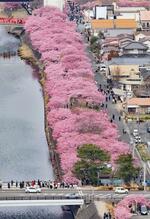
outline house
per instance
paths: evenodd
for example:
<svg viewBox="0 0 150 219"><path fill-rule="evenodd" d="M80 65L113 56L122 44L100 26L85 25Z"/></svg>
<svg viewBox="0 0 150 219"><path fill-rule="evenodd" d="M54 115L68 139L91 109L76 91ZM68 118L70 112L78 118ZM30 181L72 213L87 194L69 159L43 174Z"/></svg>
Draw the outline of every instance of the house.
<svg viewBox="0 0 150 219"><path fill-rule="evenodd" d="M113 15L114 13L114 9L113 0L101 0L101 5L102 7L106 7L107 9L107 11L108 17Z"/></svg>
<svg viewBox="0 0 150 219"><path fill-rule="evenodd" d="M109 75L113 76L112 77L112 78L116 78L117 76L120 80L120 78L126 78L134 75L138 75L138 77L140 73L139 69L139 65L115 65L111 64L113 65L109 65Z"/></svg>
<svg viewBox="0 0 150 219"><path fill-rule="evenodd" d="M100 20L96 19L92 19L94 20L91 20L91 28L94 35L96 35L100 32L98 31L105 31L107 32L109 30L122 30L122 29L126 31L123 33L128 33L127 31L128 29L132 31L135 31L137 27L137 22L133 19L104 19ZM122 32L119 32L119 34L122 34Z"/></svg>
<svg viewBox="0 0 150 219"><path fill-rule="evenodd" d="M127 103L126 108L128 113L131 114L150 114L150 98L132 98L128 100Z"/></svg>
<svg viewBox="0 0 150 219"><path fill-rule="evenodd" d="M144 45L148 47L147 53L148 51L150 54L150 35L149 37L145 37L139 40L139 42L143 43Z"/></svg>
<svg viewBox="0 0 150 219"><path fill-rule="evenodd" d="M135 40L138 41L143 38L148 37L146 36L150 36L150 31L139 31L141 32L136 32L135 35Z"/></svg>
<svg viewBox="0 0 150 219"><path fill-rule="evenodd" d="M139 55L143 54L147 54L148 47L142 43L140 42L132 41L134 42L129 42L128 44L122 45L121 50L121 54L124 55L134 54L138 55L141 54Z"/></svg>
<svg viewBox="0 0 150 219"><path fill-rule="evenodd" d="M121 90L130 91L131 91L136 88L140 85L142 84L142 80L141 74L139 70L139 65L115 65L111 64L113 65L109 65L108 72L107 70L106 76L111 78L112 80L117 81Z"/></svg>
<svg viewBox="0 0 150 219"><path fill-rule="evenodd" d="M116 16L117 19L135 19L139 24L140 20L140 16L139 12L134 12L128 13L130 12L126 12L122 13L117 13Z"/></svg>
<svg viewBox="0 0 150 219"><path fill-rule="evenodd" d="M140 21L142 30L150 30L150 11L140 11Z"/></svg>

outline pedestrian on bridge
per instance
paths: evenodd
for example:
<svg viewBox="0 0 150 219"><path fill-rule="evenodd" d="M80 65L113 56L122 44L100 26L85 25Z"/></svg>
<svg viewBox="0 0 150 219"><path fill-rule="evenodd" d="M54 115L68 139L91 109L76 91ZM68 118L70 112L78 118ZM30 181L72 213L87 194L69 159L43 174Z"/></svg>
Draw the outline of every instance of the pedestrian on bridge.
<svg viewBox="0 0 150 219"><path fill-rule="evenodd" d="M10 188L10 183L8 183L8 188Z"/></svg>

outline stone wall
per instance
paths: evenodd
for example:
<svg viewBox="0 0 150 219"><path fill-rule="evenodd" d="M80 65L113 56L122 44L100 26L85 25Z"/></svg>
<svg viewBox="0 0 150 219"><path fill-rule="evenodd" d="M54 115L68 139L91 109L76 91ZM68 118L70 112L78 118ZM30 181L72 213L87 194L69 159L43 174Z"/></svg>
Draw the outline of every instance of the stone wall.
<svg viewBox="0 0 150 219"><path fill-rule="evenodd" d="M99 215L98 214L96 207L94 203L89 204L88 206L84 206L81 210L80 208L75 218L76 219L101 219Z"/></svg>

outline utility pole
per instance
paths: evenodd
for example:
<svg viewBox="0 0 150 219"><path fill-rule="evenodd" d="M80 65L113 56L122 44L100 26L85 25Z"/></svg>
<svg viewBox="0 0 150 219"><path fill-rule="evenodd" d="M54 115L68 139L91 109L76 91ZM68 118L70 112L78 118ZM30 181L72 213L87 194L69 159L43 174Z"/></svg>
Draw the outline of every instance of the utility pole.
<svg viewBox="0 0 150 219"><path fill-rule="evenodd" d="M132 157L134 160L135 156L135 146L136 146L134 141L133 140L132 147Z"/></svg>
<svg viewBox="0 0 150 219"><path fill-rule="evenodd" d="M147 163L143 162L143 181L144 191L146 191L146 164Z"/></svg>

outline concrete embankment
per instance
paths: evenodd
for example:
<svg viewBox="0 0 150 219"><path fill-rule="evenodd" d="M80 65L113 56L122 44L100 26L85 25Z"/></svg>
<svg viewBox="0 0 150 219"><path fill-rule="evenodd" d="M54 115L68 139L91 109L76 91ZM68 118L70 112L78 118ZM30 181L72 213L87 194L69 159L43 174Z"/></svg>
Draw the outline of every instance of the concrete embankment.
<svg viewBox="0 0 150 219"><path fill-rule="evenodd" d="M83 206L83 208L79 209L77 214L75 218L76 219L102 219L99 215L96 207L94 203L89 204L88 206L84 205L86 206Z"/></svg>

